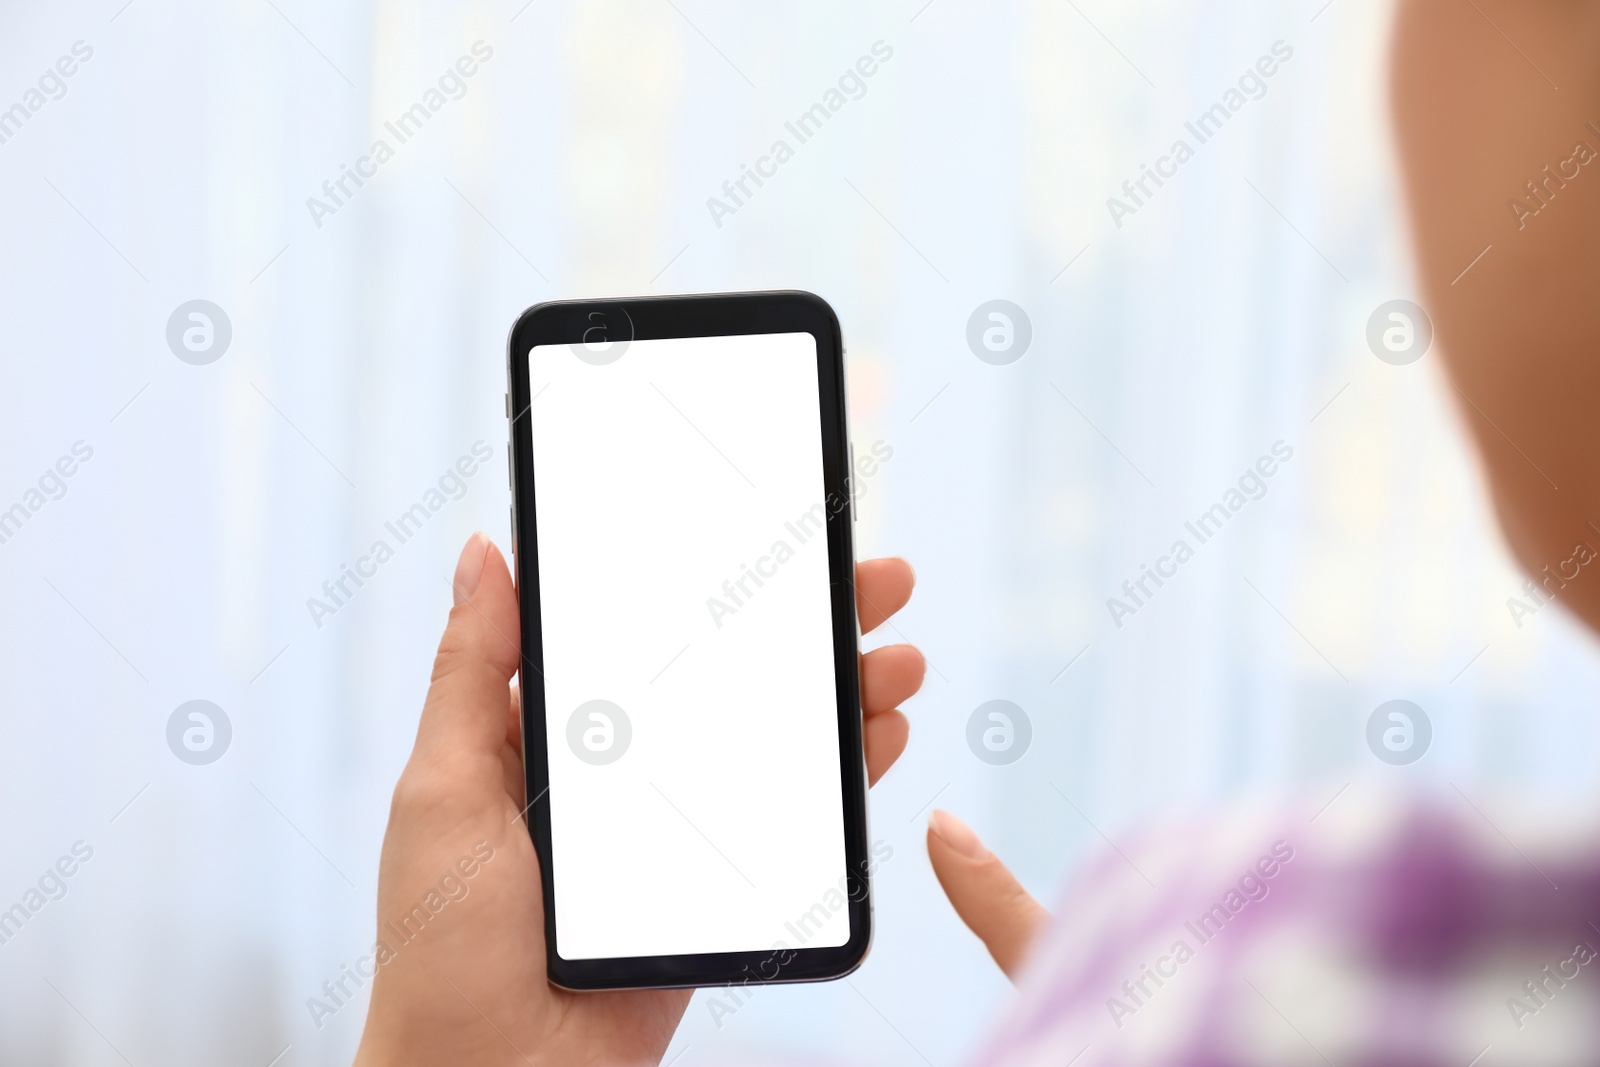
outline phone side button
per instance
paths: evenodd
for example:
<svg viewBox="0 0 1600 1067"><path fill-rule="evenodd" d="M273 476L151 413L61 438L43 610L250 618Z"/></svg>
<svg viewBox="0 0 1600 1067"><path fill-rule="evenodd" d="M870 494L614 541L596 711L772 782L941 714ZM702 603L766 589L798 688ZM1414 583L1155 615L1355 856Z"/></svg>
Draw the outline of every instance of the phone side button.
<svg viewBox="0 0 1600 1067"><path fill-rule="evenodd" d="M514 557L516 554L517 540L516 517L514 507L509 505L508 510L511 535L511 544Z"/></svg>
<svg viewBox="0 0 1600 1067"><path fill-rule="evenodd" d="M856 471L853 442L849 444L850 467L847 478L852 519L853 524L859 521L858 513L856 505L856 487L855 483Z"/></svg>

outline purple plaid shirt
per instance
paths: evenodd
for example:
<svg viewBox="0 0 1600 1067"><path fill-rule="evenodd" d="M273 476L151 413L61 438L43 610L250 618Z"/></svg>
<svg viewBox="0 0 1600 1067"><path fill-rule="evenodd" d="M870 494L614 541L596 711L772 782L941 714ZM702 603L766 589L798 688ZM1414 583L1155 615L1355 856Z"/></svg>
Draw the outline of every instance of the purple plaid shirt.
<svg viewBox="0 0 1600 1067"><path fill-rule="evenodd" d="M1500 804L1456 789L1423 804L1355 786L1326 805L1271 819L1254 817L1143 834L1108 852L1063 896L1019 986L1019 999L1003 1016L976 1062L992 1067L1104 1067L1108 1065L1367 1064L1493 1067L1498 1064L1596 1064L1600 1058L1600 830L1556 837L1552 818L1517 820Z"/></svg>

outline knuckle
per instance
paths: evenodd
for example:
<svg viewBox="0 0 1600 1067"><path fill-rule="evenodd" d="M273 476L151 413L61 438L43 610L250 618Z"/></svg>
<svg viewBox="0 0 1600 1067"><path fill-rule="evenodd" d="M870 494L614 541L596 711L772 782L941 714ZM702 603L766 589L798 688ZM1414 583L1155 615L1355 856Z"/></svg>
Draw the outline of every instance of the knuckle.
<svg viewBox="0 0 1600 1067"><path fill-rule="evenodd" d="M467 754L430 754L424 761L413 760L402 773L396 784L391 801L391 820L408 823L450 824L471 818L484 807L485 796L491 795L496 784L489 765Z"/></svg>
<svg viewBox="0 0 1600 1067"><path fill-rule="evenodd" d="M463 607L459 606L452 609L450 621L445 630L436 654L430 682L435 682L464 668L471 658L465 632L467 621L462 614Z"/></svg>
<svg viewBox="0 0 1600 1067"><path fill-rule="evenodd" d="M444 792L436 782L437 776L424 769L409 766L401 775L396 784L391 801L391 820L407 821L424 812L435 809Z"/></svg>

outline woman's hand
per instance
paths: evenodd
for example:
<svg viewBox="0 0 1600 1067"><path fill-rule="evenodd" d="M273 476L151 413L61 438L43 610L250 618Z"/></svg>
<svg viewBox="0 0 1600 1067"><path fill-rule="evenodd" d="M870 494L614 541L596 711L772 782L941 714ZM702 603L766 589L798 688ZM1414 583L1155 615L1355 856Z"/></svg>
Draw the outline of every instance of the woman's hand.
<svg viewBox="0 0 1600 1067"><path fill-rule="evenodd" d="M356 1060L358 1067L385 1067L392 1064L658 1064L691 995L686 989L573 994L550 986L546 980L541 875L523 817L525 805L519 704L510 682L521 660L517 595L504 559L484 534L475 534L460 557L454 580L455 602L438 653L413 753L395 789L379 870L377 970L367 1022ZM879 779L905 748L909 725L897 706L920 688L925 665L921 654L908 644L880 648L862 657L861 678L868 780ZM870 631L907 603L915 580L908 563L881 558L857 566L857 606L863 632Z"/></svg>
<svg viewBox="0 0 1600 1067"><path fill-rule="evenodd" d="M982 940L1003 972L1015 982L1021 971L1033 943L1050 916L967 825L949 813L936 809L930 818L927 842L929 857L938 879L960 918Z"/></svg>

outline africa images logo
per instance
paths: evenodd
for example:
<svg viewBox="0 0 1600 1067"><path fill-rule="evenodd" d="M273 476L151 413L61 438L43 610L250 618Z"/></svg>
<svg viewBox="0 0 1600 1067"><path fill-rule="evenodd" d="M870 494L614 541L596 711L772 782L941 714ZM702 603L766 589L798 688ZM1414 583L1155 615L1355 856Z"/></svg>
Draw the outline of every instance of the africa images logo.
<svg viewBox="0 0 1600 1067"><path fill-rule="evenodd" d="M494 51L484 40L478 40L470 48L471 55L462 55L413 103L394 120L384 122L384 128L394 139L394 146L382 136L375 140L367 153L357 158L353 166L341 164L339 176L325 181L322 186L323 199L313 195L307 198L306 207L317 229L322 228L324 218L338 213L368 181L376 177L380 166L395 158L397 146L403 145L420 133L425 124L451 101L459 101L468 93L468 80L493 57Z"/></svg>
<svg viewBox="0 0 1600 1067"><path fill-rule="evenodd" d="M784 129L793 139L793 145L784 137L776 138L767 152L756 159L754 167L742 163L740 176L724 181L721 191L724 197L712 196L707 198L706 205L712 221L719 230L727 217L734 215L749 202L764 184L778 175L780 167L795 156L797 146L803 145L821 132L825 125L851 101L863 98L868 93L868 81L894 54L893 47L880 39L871 46L869 55L863 55L837 79L836 85L825 90L820 99L793 120L784 122Z"/></svg>
<svg viewBox="0 0 1600 1067"><path fill-rule="evenodd" d="M1029 348L1032 337L1031 321L1026 313L1019 305L1005 299L994 299L979 305L969 317L966 329L966 337L969 348L979 360L992 365L1007 365L1020 359Z"/></svg>
<svg viewBox="0 0 1600 1067"><path fill-rule="evenodd" d="M198 699L186 702L174 710L167 721L166 738L169 748L177 758L190 765L201 766L216 762L225 754L231 744L232 734L231 721L222 708L211 701Z"/></svg>
<svg viewBox="0 0 1600 1067"><path fill-rule="evenodd" d="M169 348L177 358L188 364L199 366L210 364L221 358L229 347L232 337L231 321L223 309L213 302L196 298L180 305L171 313L166 328L166 337Z"/></svg>
<svg viewBox="0 0 1600 1067"><path fill-rule="evenodd" d="M1134 215L1148 204L1166 183L1179 175L1181 167L1194 157L1198 148L1217 136L1229 121L1252 101L1258 101L1268 94L1268 81L1295 55L1292 46L1280 39L1271 46L1270 55L1264 54L1237 79L1236 86L1227 88L1220 99L1193 121L1185 123L1185 130L1195 140L1192 146L1187 138L1180 137L1172 145L1168 153L1157 158L1154 167L1142 163L1139 177L1123 181L1122 189L1123 197L1112 196L1107 199L1107 209L1117 229L1122 229L1126 217Z"/></svg>
<svg viewBox="0 0 1600 1067"><path fill-rule="evenodd" d="M582 761L593 766L603 766L615 762L625 754L631 743L632 733L631 721L623 709L613 702L602 699L593 699L580 704L569 718L566 731L569 748Z"/></svg>
<svg viewBox="0 0 1600 1067"><path fill-rule="evenodd" d="M1365 735L1369 748L1380 761L1395 766L1409 765L1421 759L1430 747L1433 733L1430 719L1422 708L1413 702L1397 698L1381 704L1370 715L1366 725Z"/></svg>
<svg viewBox="0 0 1600 1067"><path fill-rule="evenodd" d="M969 717L966 729L968 747L978 759L993 766L1005 766L1016 762L1022 758L1030 747L1033 733L1030 719L1022 708L1013 702L997 698L979 705Z"/></svg>

